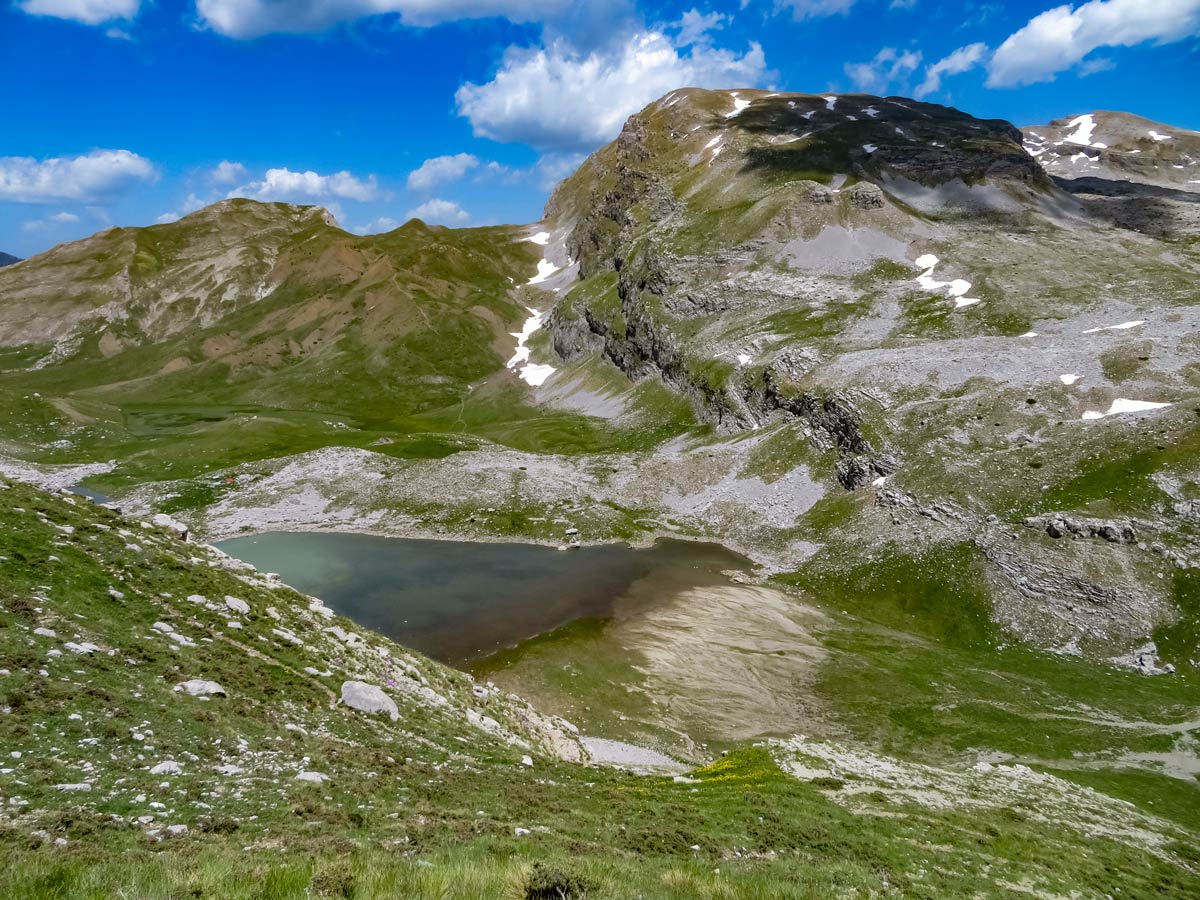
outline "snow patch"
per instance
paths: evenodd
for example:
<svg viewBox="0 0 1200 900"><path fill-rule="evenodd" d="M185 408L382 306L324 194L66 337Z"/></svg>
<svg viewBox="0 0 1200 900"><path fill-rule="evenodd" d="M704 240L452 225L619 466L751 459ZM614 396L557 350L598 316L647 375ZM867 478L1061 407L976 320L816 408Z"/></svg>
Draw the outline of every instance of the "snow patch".
<svg viewBox="0 0 1200 900"><path fill-rule="evenodd" d="M1145 320L1132 320L1115 325L1098 327L1085 330L1083 334L1090 334L1105 331L1126 330L1141 326L1145 324Z"/></svg>
<svg viewBox="0 0 1200 900"><path fill-rule="evenodd" d="M827 110L832 111L834 110L838 99L836 96L831 95L823 97L826 102L826 106Z"/></svg>
<svg viewBox="0 0 1200 900"><path fill-rule="evenodd" d="M933 277L934 270L940 261L938 257L932 254L925 254L916 259L916 265L925 270L916 280L921 287L932 292L945 289L951 297L956 298L956 308L968 306L981 301L977 298L970 298L964 297L972 286L970 282L962 279L954 279L950 281L939 281Z"/></svg>
<svg viewBox="0 0 1200 900"><path fill-rule="evenodd" d="M1082 376L1077 374L1063 374L1059 376L1059 380L1065 385L1069 386L1074 384L1082 378Z"/></svg>
<svg viewBox="0 0 1200 900"><path fill-rule="evenodd" d="M1097 420L1113 415L1156 410L1170 406L1170 403L1164 403L1147 401L1131 400L1123 398L1116 398L1106 412L1088 410L1083 413L1082 419L1086 421Z"/></svg>
<svg viewBox="0 0 1200 900"><path fill-rule="evenodd" d="M541 231L525 239L525 240L539 245L544 246L548 243L550 237L550 233L545 231Z"/></svg>
<svg viewBox="0 0 1200 900"><path fill-rule="evenodd" d="M530 363L530 349L528 345L529 338L542 327L543 314L529 306L530 317L525 321L521 332L512 334L517 340L517 347L513 356L505 366L510 369L517 369L520 378L533 386L541 386L556 369L552 366Z"/></svg>
<svg viewBox="0 0 1200 900"><path fill-rule="evenodd" d="M725 116L727 119L736 117L751 105L751 100L739 99L735 91L732 95L734 103L734 109Z"/></svg>
<svg viewBox="0 0 1200 900"><path fill-rule="evenodd" d="M530 279L526 284L533 285L543 283L552 275L559 270L559 267L546 259L543 259L538 262L537 269L537 274Z"/></svg>
<svg viewBox="0 0 1200 900"><path fill-rule="evenodd" d="M1148 134L1154 141L1159 142L1168 141L1172 139L1171 135L1161 134L1153 129L1149 129Z"/></svg>
<svg viewBox="0 0 1200 900"><path fill-rule="evenodd" d="M1076 129L1064 138L1065 142L1086 146L1090 146L1096 125L1093 114L1087 114L1076 117L1067 126Z"/></svg>

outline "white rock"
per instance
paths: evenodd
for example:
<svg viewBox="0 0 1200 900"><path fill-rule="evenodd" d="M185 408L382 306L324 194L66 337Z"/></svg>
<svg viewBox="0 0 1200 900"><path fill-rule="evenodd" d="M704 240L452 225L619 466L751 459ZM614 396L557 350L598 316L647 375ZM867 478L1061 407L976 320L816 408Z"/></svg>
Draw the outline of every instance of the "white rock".
<svg viewBox="0 0 1200 900"><path fill-rule="evenodd" d="M202 605L207 602L206 597L196 594L186 596L187 601L195 604Z"/></svg>
<svg viewBox="0 0 1200 900"><path fill-rule="evenodd" d="M173 688L174 692L185 692L192 696L226 696L227 692L218 682L199 679L192 679L178 684Z"/></svg>
<svg viewBox="0 0 1200 900"><path fill-rule="evenodd" d="M293 780L319 784L323 783L330 778L326 775L318 772L308 771L302 771L295 776Z"/></svg>
<svg viewBox="0 0 1200 900"><path fill-rule="evenodd" d="M184 836L188 834L189 830L188 826L184 824L169 825L166 829L167 834L174 837Z"/></svg>
<svg viewBox="0 0 1200 900"><path fill-rule="evenodd" d="M534 763L530 755L524 755L521 760L521 764L528 767L532 767Z"/></svg>
<svg viewBox="0 0 1200 900"><path fill-rule="evenodd" d="M66 783L55 785L55 790L62 792L90 792L93 786L88 783Z"/></svg>
<svg viewBox="0 0 1200 900"><path fill-rule="evenodd" d="M230 609L242 614L247 614L251 611L248 603L241 599L227 595L224 600L226 606Z"/></svg>
<svg viewBox="0 0 1200 900"><path fill-rule="evenodd" d="M383 713L388 715L393 722L399 718L398 709L395 702L381 688L364 682L352 681L342 683L341 692L342 702L352 708L371 714Z"/></svg>
<svg viewBox="0 0 1200 900"><path fill-rule="evenodd" d="M183 770L181 764L173 760L167 760L157 764L149 770L151 775L162 775L166 774L173 775L181 775Z"/></svg>
<svg viewBox="0 0 1200 900"><path fill-rule="evenodd" d="M39 636L51 638L56 638L57 634L54 630L42 627L34 629L33 633Z"/></svg>

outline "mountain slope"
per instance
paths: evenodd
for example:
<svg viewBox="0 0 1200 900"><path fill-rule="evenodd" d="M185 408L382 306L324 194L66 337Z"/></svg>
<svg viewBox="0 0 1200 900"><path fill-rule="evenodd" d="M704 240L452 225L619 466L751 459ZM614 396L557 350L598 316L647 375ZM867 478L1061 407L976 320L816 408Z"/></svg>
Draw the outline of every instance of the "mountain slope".
<svg viewBox="0 0 1200 900"><path fill-rule="evenodd" d="M500 227L451 231L414 221L387 234L359 238L341 231L320 208L227 200L166 226L112 230L48 251L0 275L0 390L7 397L9 452L32 454L50 462L122 458L133 479L195 472L196 463L210 467L343 441L351 429L359 446L379 442L398 455L446 455L465 445L436 435L449 430L517 441L530 448L552 439L579 446L615 440L575 415L546 416L531 407L516 372L505 368L539 293L525 286L537 270L538 249L524 229ZM186 455L179 455L181 436L192 442Z"/></svg>
<svg viewBox="0 0 1200 900"><path fill-rule="evenodd" d="M1200 231L1200 133L1176 128L1125 113L1100 111L1025 129L1025 147L1063 187L1081 200L1092 215L1122 227L1161 237L1193 236Z"/></svg>
<svg viewBox="0 0 1200 900"><path fill-rule="evenodd" d="M12 255L7 253L0 252L0 267L8 266L21 261L21 258Z"/></svg>
<svg viewBox="0 0 1200 900"><path fill-rule="evenodd" d="M1189 502L1197 491L1195 329L1200 326L1199 257L1188 241L1156 242L1114 224L1057 187L1021 148L1017 130L936 106L891 98L677 91L630 119L617 141L595 154L554 193L547 207L551 259L576 260L581 280L549 317L555 348L566 359L603 357L635 379L660 378L690 396L698 414L729 434L770 427L773 451L827 486L791 528L761 528L760 539L813 572L855 570L865 558L965 541L979 560L993 620L1001 630L1071 652L1113 655L1190 616L1190 594L1170 588L1173 568L1200 564L1200 542ZM1048 538L1044 524L1055 514L1088 522L1137 521L1126 543ZM1189 642L1171 661L1184 666L1196 648ZM844 495L868 487L865 501Z"/></svg>

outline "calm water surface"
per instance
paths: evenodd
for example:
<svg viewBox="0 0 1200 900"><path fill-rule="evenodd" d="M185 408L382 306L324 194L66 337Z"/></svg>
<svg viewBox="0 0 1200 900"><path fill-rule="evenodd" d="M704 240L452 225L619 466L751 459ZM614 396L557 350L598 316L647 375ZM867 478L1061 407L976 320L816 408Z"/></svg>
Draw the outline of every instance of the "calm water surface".
<svg viewBox="0 0 1200 900"><path fill-rule="evenodd" d="M603 545L567 551L536 545L397 539L355 534L274 532L219 543L221 550L266 572L274 572L298 590L321 598L336 612L437 659L460 666L583 617L610 618L622 603L653 603L646 593L662 595L663 602L680 589L728 582L722 571L748 568L748 560L718 545L662 540L649 549L636 550L623 545ZM636 590L650 580L656 591Z"/></svg>

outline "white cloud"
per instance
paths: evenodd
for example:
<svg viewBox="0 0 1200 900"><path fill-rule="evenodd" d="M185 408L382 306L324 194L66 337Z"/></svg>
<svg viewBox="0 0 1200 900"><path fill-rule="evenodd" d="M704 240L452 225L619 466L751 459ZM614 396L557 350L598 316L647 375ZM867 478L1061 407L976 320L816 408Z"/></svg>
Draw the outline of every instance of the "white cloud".
<svg viewBox="0 0 1200 900"><path fill-rule="evenodd" d="M892 85L905 82L920 64L923 55L918 51L899 51L889 46L881 49L871 61L860 63L849 63L844 66L844 70L859 90L867 93L882 94L888 91Z"/></svg>
<svg viewBox="0 0 1200 900"><path fill-rule="evenodd" d="M69 200L88 201L110 196L130 187L136 181L154 181L158 175L150 161L128 150L96 150L80 156L52 158L40 161L30 157L0 157L0 200L35 203Z"/></svg>
<svg viewBox="0 0 1200 900"><path fill-rule="evenodd" d="M920 99L940 89L943 75L961 74L979 65L986 56L988 48L985 43L975 43L958 48L942 59L926 68L924 81L916 88L915 97Z"/></svg>
<svg viewBox="0 0 1200 900"><path fill-rule="evenodd" d="M791 10L793 17L798 21L808 19L847 14L855 4L856 0L776 0L775 11Z"/></svg>
<svg viewBox="0 0 1200 900"><path fill-rule="evenodd" d="M409 219L415 218L420 219L428 224L462 224L469 220L469 214L456 202L434 198L409 211L406 215Z"/></svg>
<svg viewBox="0 0 1200 900"><path fill-rule="evenodd" d="M743 54L698 44L684 53L661 31L641 31L610 47L582 54L561 38L542 48L509 48L493 80L482 85L466 83L455 93L459 113L469 119L476 135L507 142L524 142L546 150L586 151L615 136L626 118L663 94L683 86L716 88L753 87L767 76L763 49L754 42Z"/></svg>
<svg viewBox="0 0 1200 900"><path fill-rule="evenodd" d="M1090 0L1075 9L1066 4L1043 12L1005 40L997 49L989 65L988 87L1007 87L1053 80L1057 73L1070 69L1082 62L1089 53L1101 47L1132 46L1146 42L1169 43L1200 33L1200 0Z"/></svg>
<svg viewBox="0 0 1200 900"><path fill-rule="evenodd" d="M322 31L338 23L378 15L397 14L405 25L429 26L453 20L498 17L517 22L543 21L545 17L559 15L573 5L569 0L197 0L196 7L201 20L207 27L229 37L251 38L270 33L309 33Z"/></svg>
<svg viewBox="0 0 1200 900"><path fill-rule="evenodd" d="M285 168L268 169L262 180L250 182L232 190L228 196L271 201L288 201L336 198L363 201L373 200L380 194L374 174L361 180L347 171L324 175L311 171L295 172Z"/></svg>
<svg viewBox="0 0 1200 900"><path fill-rule="evenodd" d="M725 24L732 21L732 17L718 13L700 13L696 8L692 9L683 13L680 20L671 27L678 30L676 41L677 45L681 47L708 40L709 32L723 28Z"/></svg>
<svg viewBox="0 0 1200 900"><path fill-rule="evenodd" d="M421 166L409 173L406 184L410 190L427 191L440 184L460 179L469 171L479 165L479 159L472 154L460 153L431 158L424 161Z"/></svg>
<svg viewBox="0 0 1200 900"><path fill-rule="evenodd" d="M71 224L80 221L79 216L73 213L62 211L40 219L30 220L23 223L22 230L27 231L35 231L40 230L58 225Z"/></svg>
<svg viewBox="0 0 1200 900"><path fill-rule="evenodd" d="M164 224L173 222L192 212L201 209L207 203L194 193L190 193L183 203L178 211L165 213L156 219L157 224Z"/></svg>
<svg viewBox="0 0 1200 900"><path fill-rule="evenodd" d="M401 223L391 217L381 216L373 221L364 225L354 228L355 232L362 235L371 234L377 234L389 232L399 227Z"/></svg>
<svg viewBox="0 0 1200 900"><path fill-rule="evenodd" d="M241 162L222 161L209 172L209 179L216 184L233 184L248 176L248 169Z"/></svg>
<svg viewBox="0 0 1200 900"><path fill-rule="evenodd" d="M119 19L132 20L138 13L141 0L21 0L15 5L27 14L71 20L90 25L96 25Z"/></svg>

